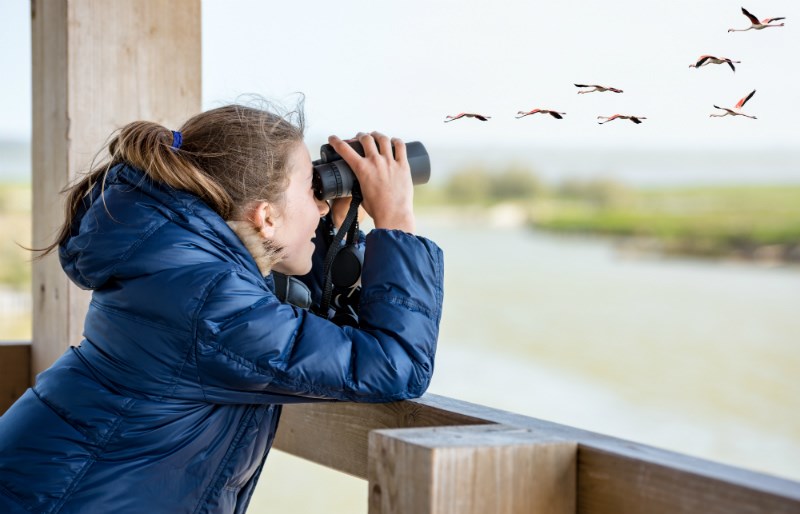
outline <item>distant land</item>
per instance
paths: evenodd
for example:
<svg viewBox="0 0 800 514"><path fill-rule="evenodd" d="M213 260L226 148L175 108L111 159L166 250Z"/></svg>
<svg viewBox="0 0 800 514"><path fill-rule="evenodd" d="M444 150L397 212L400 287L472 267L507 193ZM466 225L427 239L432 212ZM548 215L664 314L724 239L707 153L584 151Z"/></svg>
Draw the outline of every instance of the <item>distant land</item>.
<svg viewBox="0 0 800 514"><path fill-rule="evenodd" d="M630 185L640 187L670 187L707 185L788 184L800 184L800 148L725 149L717 148L679 148L634 149L538 146L534 144L499 147L495 145L459 147L426 143L432 164L431 184L442 183L454 172L469 166L478 166L493 171L501 171L511 166L529 169L547 182L554 183L567 179L612 178ZM31 178L30 141L0 140L0 181L27 182ZM319 145L309 141L312 159L316 159Z"/></svg>

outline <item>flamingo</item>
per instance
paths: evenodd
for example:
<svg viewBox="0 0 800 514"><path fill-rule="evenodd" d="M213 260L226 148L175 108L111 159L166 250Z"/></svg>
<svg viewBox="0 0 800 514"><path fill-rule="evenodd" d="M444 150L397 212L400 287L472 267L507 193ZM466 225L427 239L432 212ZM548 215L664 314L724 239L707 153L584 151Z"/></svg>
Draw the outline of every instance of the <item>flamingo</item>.
<svg viewBox="0 0 800 514"><path fill-rule="evenodd" d="M744 15L750 20L751 26L745 29L729 29L728 32L745 31L753 29L758 30L770 27L780 27L784 26L784 23L776 24L771 24L772 22L787 19L783 17L766 18L762 21L759 21L757 17L752 14L743 7L740 9Z"/></svg>
<svg viewBox="0 0 800 514"><path fill-rule="evenodd" d="M485 116L480 114L470 113L463 113L463 112L453 116L446 116L445 122L450 122L462 118L466 117L471 118L475 118L481 121L486 121L492 117L490 116Z"/></svg>
<svg viewBox="0 0 800 514"><path fill-rule="evenodd" d="M597 123L602 124L607 123L616 119L626 119L631 121L636 124L641 124L642 122L641 120L647 119L646 117L627 115L615 114L609 117L603 116L598 116L597 119L604 119L606 120Z"/></svg>
<svg viewBox="0 0 800 514"><path fill-rule="evenodd" d="M599 85L595 85L573 84L577 87L582 88L593 88L593 89L581 91L578 91L578 94L588 93L595 92L603 92L610 91L616 93L623 93L623 90L612 87L608 87Z"/></svg>
<svg viewBox="0 0 800 514"><path fill-rule="evenodd" d="M738 64L742 61L732 61L731 59L723 57L717 57L709 55L704 55L699 57L696 63L688 65L691 68L699 68L706 65L711 64L721 64L725 63L729 65L731 69L735 72L735 68L734 63Z"/></svg>
<svg viewBox="0 0 800 514"><path fill-rule="evenodd" d="M548 114L552 116L557 119L564 119L561 117L567 114L563 112L558 112L553 110L541 109L536 108L528 112L522 111L518 111L516 118L519 119L529 115L532 115L537 113Z"/></svg>
<svg viewBox="0 0 800 514"><path fill-rule="evenodd" d="M752 98L756 91L755 89L746 96L740 99L733 109L718 106L714 105L715 108L726 112L723 114L710 114L709 117L722 117L730 115L733 116L743 116L754 119L758 119L754 116L747 115L738 111L740 109L745 105L750 98Z"/></svg>

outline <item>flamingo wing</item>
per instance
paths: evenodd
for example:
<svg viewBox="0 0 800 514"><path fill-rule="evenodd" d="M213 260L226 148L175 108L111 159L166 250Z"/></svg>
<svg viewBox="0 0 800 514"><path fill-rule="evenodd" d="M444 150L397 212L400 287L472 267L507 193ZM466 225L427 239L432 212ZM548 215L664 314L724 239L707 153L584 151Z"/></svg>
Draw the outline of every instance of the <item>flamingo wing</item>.
<svg viewBox="0 0 800 514"><path fill-rule="evenodd" d="M557 119L562 119L562 114L555 111L547 111L550 115Z"/></svg>
<svg viewBox="0 0 800 514"><path fill-rule="evenodd" d="M777 21L787 19L784 17L776 17L772 18L768 18L764 20L763 21L764 24L768 24L774 21Z"/></svg>
<svg viewBox="0 0 800 514"><path fill-rule="evenodd" d="M727 63L733 71L734 72L736 71L735 67L732 61L733 60L727 59L723 62L727 62Z"/></svg>
<svg viewBox="0 0 800 514"><path fill-rule="evenodd" d="M481 115L479 114L472 114L471 116L476 118L481 121L486 121L491 117Z"/></svg>
<svg viewBox="0 0 800 514"><path fill-rule="evenodd" d="M595 87L597 86L593 86L584 84L573 84L577 87L582 88L591 87Z"/></svg>
<svg viewBox="0 0 800 514"><path fill-rule="evenodd" d="M629 119L636 124L641 124L642 122L640 119L634 116L630 116Z"/></svg>
<svg viewBox="0 0 800 514"><path fill-rule="evenodd" d="M742 6L741 10L744 15L748 17L752 24L756 25L760 24L758 18L749 12L743 7Z"/></svg>
<svg viewBox="0 0 800 514"><path fill-rule="evenodd" d="M702 55L697 61L695 65L695 66L699 68L701 66L709 59L713 57L714 56L706 55Z"/></svg>
<svg viewBox="0 0 800 514"><path fill-rule="evenodd" d="M735 107L737 109L741 109L754 94L755 94L756 90L754 90L745 97L739 100Z"/></svg>

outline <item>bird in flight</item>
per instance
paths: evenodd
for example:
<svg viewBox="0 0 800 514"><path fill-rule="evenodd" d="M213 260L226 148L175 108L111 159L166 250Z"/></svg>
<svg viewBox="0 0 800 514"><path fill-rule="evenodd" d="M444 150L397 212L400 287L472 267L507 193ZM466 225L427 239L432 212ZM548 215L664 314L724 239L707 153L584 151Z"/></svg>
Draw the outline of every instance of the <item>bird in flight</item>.
<svg viewBox="0 0 800 514"><path fill-rule="evenodd" d="M755 16L742 7L741 10L744 15L750 20L751 26L745 29L736 29L732 28L728 30L728 32L745 31L753 29L756 30L761 30L770 27L780 27L784 26L784 23L772 24L772 22L787 19L784 17L780 17L766 18L760 22L756 16Z"/></svg>
<svg viewBox="0 0 800 514"><path fill-rule="evenodd" d="M723 57L717 57L709 55L704 55L699 57L696 63L688 65L691 68L699 68L706 65L711 64L728 64L735 73L735 68L734 63L738 64L742 61L732 61L731 59Z"/></svg>
<svg viewBox="0 0 800 514"><path fill-rule="evenodd" d="M636 124L641 124L642 122L641 120L647 119L646 117L627 115L615 114L609 117L603 116L598 116L597 119L602 119L606 120L597 123L602 124L607 123L616 119L626 119L631 121Z"/></svg>
<svg viewBox="0 0 800 514"><path fill-rule="evenodd" d="M578 94L588 93L595 92L603 92L610 91L616 93L623 93L623 90L612 87L608 87L599 85L597 85L573 84L579 88L593 88L586 90L578 91Z"/></svg>
<svg viewBox="0 0 800 514"><path fill-rule="evenodd" d="M445 122L450 122L462 118L475 118L481 121L486 121L492 117L490 116L485 116L480 114L472 113L463 113L463 112L453 116L446 116Z"/></svg>
<svg viewBox="0 0 800 514"><path fill-rule="evenodd" d="M549 114L557 119L563 119L563 116L567 114L563 112L558 112L553 110L541 109L536 108L527 112L523 111L518 111L516 118L519 119L529 115L540 113L545 114Z"/></svg>
<svg viewBox="0 0 800 514"><path fill-rule="evenodd" d="M709 117L722 117L730 115L733 116L743 116L754 119L758 119L754 116L750 116L739 111L755 93L756 91L755 89L746 96L740 99L733 109L730 108L720 107L714 104L714 108L719 109L726 112L722 114L710 114Z"/></svg>

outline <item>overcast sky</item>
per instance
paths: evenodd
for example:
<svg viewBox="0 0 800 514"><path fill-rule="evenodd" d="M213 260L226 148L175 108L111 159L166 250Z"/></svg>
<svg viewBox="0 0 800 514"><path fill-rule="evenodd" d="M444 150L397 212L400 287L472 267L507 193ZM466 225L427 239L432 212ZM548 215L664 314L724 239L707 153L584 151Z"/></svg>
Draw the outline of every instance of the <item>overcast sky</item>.
<svg viewBox="0 0 800 514"><path fill-rule="evenodd" d="M728 34L727 28L746 28L750 23L740 11L741 4L730 0L647 2L632 0L533 2L526 0L407 0L403 2L378 2L365 0L266 2L254 0L203 0L203 107L210 108L236 99L239 94L254 93L291 104L293 91L305 92L309 141L316 142L331 133L348 135L360 130L379 130L408 139L417 139L441 145L522 144L585 147L665 148L674 146L752 148L799 146L797 119L800 115L800 77L796 52L800 47L800 3L795 0L762 0L744 6L760 18L786 16L786 27ZM0 81L0 137L30 138L30 38L28 0L0 1L0 48L4 80ZM759 118L709 118L713 104L731 106L754 88L758 91L743 110ZM740 60L735 74L726 66L712 65L696 70L687 66L704 53ZM568 112L562 121L539 115L517 120L515 112L538 107ZM575 82L616 86L626 92L578 95ZM639 126L625 120L598 126L597 115L632 114L649 118ZM445 115L476 111L493 117L487 123L468 118L445 124Z"/></svg>

